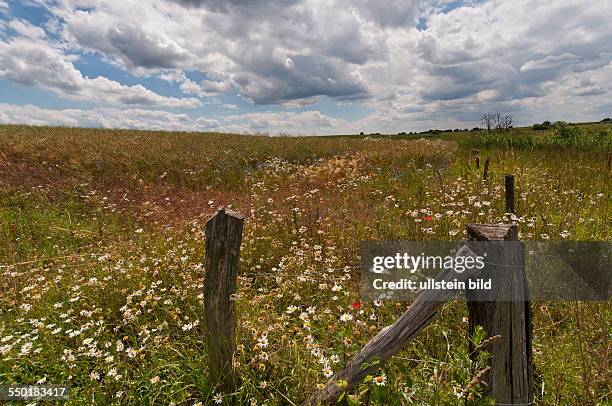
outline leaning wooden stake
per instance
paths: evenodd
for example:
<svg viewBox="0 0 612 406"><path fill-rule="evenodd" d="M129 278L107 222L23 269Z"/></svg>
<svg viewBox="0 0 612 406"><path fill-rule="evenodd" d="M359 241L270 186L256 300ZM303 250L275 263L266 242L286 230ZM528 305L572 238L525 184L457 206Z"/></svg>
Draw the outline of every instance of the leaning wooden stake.
<svg viewBox="0 0 612 406"><path fill-rule="evenodd" d="M506 213L515 213L514 202L515 202L514 181L514 175L510 174L505 174L505 207Z"/></svg>
<svg viewBox="0 0 612 406"><path fill-rule="evenodd" d="M208 221L205 229L206 239L205 266L206 270L205 279L205 316L208 335L208 353L210 382L222 392L230 393L236 388L237 380L233 367L233 359L235 348L235 325L236 321L232 296L236 292L237 282L237 273L244 218L241 214L221 209Z"/></svg>
<svg viewBox="0 0 612 406"><path fill-rule="evenodd" d="M522 246L518 243L504 245L503 241L518 241L517 225L485 225L471 224L467 226L468 239L478 241L491 241L499 243L487 249L486 266L478 277L485 279L489 276L497 275L492 279L497 286L493 286L490 292L476 291L467 291L469 318L469 330L471 335L477 325L484 327L489 336L501 336L492 342L486 349L491 355L489 372L483 378L485 394L492 397L499 404L529 405L532 399L531 389L532 371L531 350L532 326L530 304L528 298L527 284L524 273L524 260Z"/></svg>
<svg viewBox="0 0 612 406"><path fill-rule="evenodd" d="M315 405L332 403L341 396L343 392L347 392L363 381L364 377L377 371L387 360L410 342L432 320L444 303L454 297L455 293L447 290L441 291L428 290L418 295L414 302L409 308L395 323L382 329L373 339L369 341L344 369L335 375L326 383L325 387L312 395L303 405ZM466 281L473 274L469 272L457 273L453 269L440 272L436 277L435 281ZM457 256L463 256L461 249Z"/></svg>

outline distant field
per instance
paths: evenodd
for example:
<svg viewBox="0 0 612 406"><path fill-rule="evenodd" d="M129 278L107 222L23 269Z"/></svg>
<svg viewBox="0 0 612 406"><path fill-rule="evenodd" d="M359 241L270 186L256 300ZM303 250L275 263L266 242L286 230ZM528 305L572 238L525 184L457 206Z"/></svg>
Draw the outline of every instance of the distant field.
<svg viewBox="0 0 612 406"><path fill-rule="evenodd" d="M281 137L4 126L0 130L0 382L69 384L73 387L69 404L206 404L219 399L208 381L203 324L203 225L220 205L246 214L237 305L240 318L238 360L241 385L234 397L221 399L224 404L299 404L380 330L405 310L407 303L353 304L360 299L357 270L362 240L463 240L467 223L518 223L521 240L611 241L610 169L609 125L592 124L556 143L556 132L515 129L507 135L525 141L507 146L505 138L478 138L469 132L391 136ZM537 405L603 405L612 403L612 386L609 375L612 352L612 304L574 302L534 303L534 379ZM470 359L465 304L453 302L415 341L381 369L386 385L366 382L354 393L362 404L485 404L479 384L468 385L484 366ZM517 202L515 218L504 213L503 176L508 172L516 175ZM480 149L480 159L491 158L490 177L485 181L474 163L473 149ZM578 146L579 136L592 137L588 148ZM552 137L534 143L531 137Z"/></svg>

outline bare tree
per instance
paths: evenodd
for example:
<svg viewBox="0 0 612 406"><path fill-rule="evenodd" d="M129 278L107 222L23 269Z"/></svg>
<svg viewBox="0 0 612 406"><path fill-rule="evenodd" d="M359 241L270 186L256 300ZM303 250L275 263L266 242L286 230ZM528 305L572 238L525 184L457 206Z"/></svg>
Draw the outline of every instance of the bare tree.
<svg viewBox="0 0 612 406"><path fill-rule="evenodd" d="M490 133L493 127L494 121L494 114L490 113L484 113L481 118L481 124L488 130L486 131Z"/></svg>
<svg viewBox="0 0 612 406"><path fill-rule="evenodd" d="M509 131L512 126L512 116L508 114L504 115L498 112L497 111L494 115L494 119L493 120L497 131Z"/></svg>
<svg viewBox="0 0 612 406"><path fill-rule="evenodd" d="M493 129L500 132L505 131L509 131L512 127L512 116L508 114L505 115L499 112L493 113L484 113L481 118L481 123L487 130L487 132L491 133Z"/></svg>

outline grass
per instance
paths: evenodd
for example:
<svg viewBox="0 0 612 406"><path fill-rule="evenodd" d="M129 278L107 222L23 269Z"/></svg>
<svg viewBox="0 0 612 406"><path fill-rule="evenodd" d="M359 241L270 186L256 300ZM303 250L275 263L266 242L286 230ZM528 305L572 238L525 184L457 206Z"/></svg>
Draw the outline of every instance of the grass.
<svg viewBox="0 0 612 406"><path fill-rule="evenodd" d="M488 133L482 130L460 140L459 145L465 148L507 148L536 150L547 149L559 150L574 149L589 151L612 152L612 127L603 124L589 125L575 125L561 122L556 124L552 131L517 131L509 133L499 132Z"/></svg>
<svg viewBox="0 0 612 406"><path fill-rule="evenodd" d="M358 349L406 308L407 303L360 303L357 269L363 239L462 240L466 223L518 223L521 240L577 240L610 241L610 169L607 151L567 144L562 161L556 149L494 144L481 150L481 160L490 157L490 177L484 182L469 147L461 148L453 140L346 137L302 138L4 126L0 133L0 382L27 384L71 384L70 404L186 404L205 403L298 404L355 354ZM610 303L534 303L535 404L609 404L612 400L609 372L612 314ZM370 379L344 401L377 404L485 404L477 377L486 360L470 360L465 304L451 302L420 336L378 372L386 384L379 386ZM203 226L221 204L246 213L237 303L239 321L237 364L242 383L236 394L220 398L207 378L205 331L203 319ZM503 174L516 174L517 217L503 213ZM484 331L470 338L477 344L487 339ZM460 141L469 135L453 134Z"/></svg>

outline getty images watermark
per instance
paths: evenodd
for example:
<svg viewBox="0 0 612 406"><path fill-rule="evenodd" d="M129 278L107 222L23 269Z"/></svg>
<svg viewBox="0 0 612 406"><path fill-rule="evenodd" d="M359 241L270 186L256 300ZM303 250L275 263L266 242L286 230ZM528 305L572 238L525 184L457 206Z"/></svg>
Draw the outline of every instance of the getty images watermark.
<svg viewBox="0 0 612 406"><path fill-rule="evenodd" d="M414 273L434 270L439 271L452 271L458 274L482 270L485 266L486 251L482 256L471 252L470 255L427 255L423 252L417 255L412 255L407 252L398 252L391 256L373 256L371 272L375 274L384 274L392 271L402 271L409 272L412 276L408 278L401 278L389 281L381 277L373 279L372 287L377 290L408 290L412 291L433 290L463 290L468 289L491 290L492 282L490 278L485 279L475 278L463 281L456 278L449 280L429 278L421 279L413 277Z"/></svg>
<svg viewBox="0 0 612 406"><path fill-rule="evenodd" d="M456 299L465 298L468 292L470 299L508 301L525 300L525 296L517 296L514 286L525 283L528 288L529 298L545 300L587 300L594 301L609 300L612 296L611 258L612 246L609 242L576 242L464 241L460 242L410 241L393 241L389 242L367 242L363 244L361 282L361 292L364 300L412 300L421 292L443 292L439 300L448 300L449 291L455 294ZM436 294L429 294L428 299L436 301Z"/></svg>

